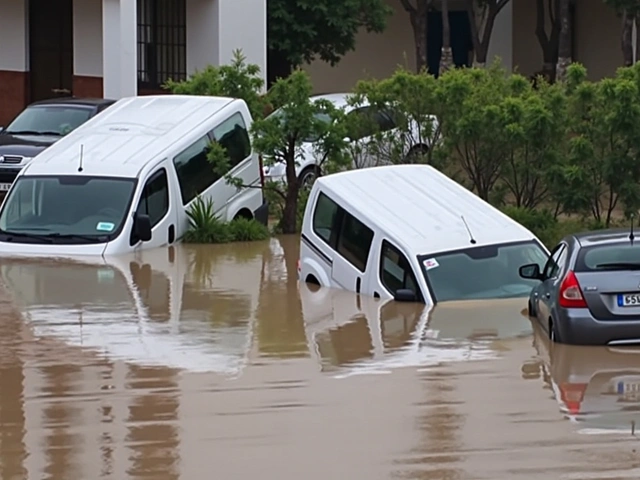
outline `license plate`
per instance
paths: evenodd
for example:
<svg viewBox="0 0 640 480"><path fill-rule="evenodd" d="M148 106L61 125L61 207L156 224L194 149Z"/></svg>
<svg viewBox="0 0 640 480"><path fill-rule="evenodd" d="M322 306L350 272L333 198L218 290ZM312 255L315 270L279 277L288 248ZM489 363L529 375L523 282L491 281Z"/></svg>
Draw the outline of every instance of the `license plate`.
<svg viewBox="0 0 640 480"><path fill-rule="evenodd" d="M618 297L618 306L626 307L635 306L640 306L640 294L619 294Z"/></svg>
<svg viewBox="0 0 640 480"><path fill-rule="evenodd" d="M10 183L0 183L0 191L5 191L5 192L9 190L10 189L12 184Z"/></svg>

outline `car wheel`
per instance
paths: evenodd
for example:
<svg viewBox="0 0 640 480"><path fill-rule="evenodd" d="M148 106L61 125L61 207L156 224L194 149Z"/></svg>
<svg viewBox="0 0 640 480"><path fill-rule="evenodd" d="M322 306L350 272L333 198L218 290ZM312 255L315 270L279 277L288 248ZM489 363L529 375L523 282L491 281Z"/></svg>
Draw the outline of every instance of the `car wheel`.
<svg viewBox="0 0 640 480"><path fill-rule="evenodd" d="M404 159L405 163L421 163L422 157L428 154L429 148L425 145L416 145L411 148L407 154Z"/></svg>
<svg viewBox="0 0 640 480"><path fill-rule="evenodd" d="M300 174L298 178L299 188L304 189L310 189L314 182L320 175L320 170L316 165L310 166L305 168Z"/></svg>

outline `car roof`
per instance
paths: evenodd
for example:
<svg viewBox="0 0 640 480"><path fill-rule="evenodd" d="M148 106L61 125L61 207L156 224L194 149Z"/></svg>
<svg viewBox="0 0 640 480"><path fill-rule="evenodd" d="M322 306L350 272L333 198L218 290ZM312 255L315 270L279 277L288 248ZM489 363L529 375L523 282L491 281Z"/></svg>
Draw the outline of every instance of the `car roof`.
<svg viewBox="0 0 640 480"><path fill-rule="evenodd" d="M628 228L618 228L614 229L590 231L580 232L569 236L575 238L581 247L589 247L599 245L615 244L629 239L630 229ZM637 237L640 243L640 229L633 234Z"/></svg>
<svg viewBox="0 0 640 480"><path fill-rule="evenodd" d="M321 94L310 97L311 101L321 100L326 100L334 104L338 108L349 107L347 100L349 96L354 94L346 93L330 93L328 94Z"/></svg>
<svg viewBox="0 0 640 480"><path fill-rule="evenodd" d="M320 177L314 186L327 194L370 226L376 226L412 254L427 254L509 242L535 240L533 233L438 170L428 165L391 165L354 170ZM469 234L460 216L463 216L477 243L471 244Z"/></svg>
<svg viewBox="0 0 640 480"><path fill-rule="evenodd" d="M117 101L112 99L96 98L88 98L66 97L62 97L60 98L53 98L39 101L31 103L27 108L32 106L49 105L71 105L88 106L92 106L111 105Z"/></svg>
<svg viewBox="0 0 640 480"><path fill-rule="evenodd" d="M211 125L204 123L226 106L241 100L223 97L180 95L155 95L123 98L107 109L87 121L35 157L25 169L25 175L77 175L81 150L84 174L121 177L136 177L145 165L158 160L158 156L179 142L190 145L211 130Z"/></svg>

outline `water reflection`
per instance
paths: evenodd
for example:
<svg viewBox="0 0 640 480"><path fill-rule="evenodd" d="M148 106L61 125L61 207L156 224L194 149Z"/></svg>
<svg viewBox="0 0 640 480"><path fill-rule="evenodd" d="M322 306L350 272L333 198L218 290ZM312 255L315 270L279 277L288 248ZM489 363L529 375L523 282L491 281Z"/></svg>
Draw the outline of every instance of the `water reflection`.
<svg viewBox="0 0 640 480"><path fill-rule="evenodd" d="M526 379L543 379L544 384L552 390L562 413L581 427L583 433L630 432L640 427L640 349L633 347L602 347L576 346L552 343L541 327L534 321L534 347L538 356L522 365L522 376Z"/></svg>
<svg viewBox="0 0 640 480"><path fill-rule="evenodd" d="M0 324L0 480L21 480L28 477L24 464L26 456L25 433L25 415L23 402L24 396L24 363L20 346L25 338L22 338L23 329L19 317L14 315L1 318ZM6 302L0 302L0 308L7 307Z"/></svg>
<svg viewBox="0 0 640 480"><path fill-rule="evenodd" d="M178 480L180 476L177 469L179 465L179 433L177 425L179 409L178 375L176 370L162 367L144 367L132 365L128 368L127 388L132 390L133 398L128 406L129 414L127 420L128 433L125 440L130 451L130 468L127 473L129 477L169 480Z"/></svg>
<svg viewBox="0 0 640 480"><path fill-rule="evenodd" d="M263 243L245 245L221 246L179 246L145 252L136 256L78 261L6 260L0 267L2 277L29 320L29 325L36 335L59 338L70 344L84 347L113 358L149 365L157 365L230 374L239 373L245 365L252 340L255 315L261 291L261 270L270 245Z"/></svg>
<svg viewBox="0 0 640 480"><path fill-rule="evenodd" d="M320 364L323 371L334 372L340 377L358 374L387 373L393 368L412 366L417 367L431 366L448 361L491 359L502 349L506 347L506 341L530 333L530 322L522 313L522 299L465 303L459 302L439 305L431 311L422 305L382 301L371 297L359 296L340 290L321 288L306 284L300 284L300 291L306 332L310 351Z"/></svg>

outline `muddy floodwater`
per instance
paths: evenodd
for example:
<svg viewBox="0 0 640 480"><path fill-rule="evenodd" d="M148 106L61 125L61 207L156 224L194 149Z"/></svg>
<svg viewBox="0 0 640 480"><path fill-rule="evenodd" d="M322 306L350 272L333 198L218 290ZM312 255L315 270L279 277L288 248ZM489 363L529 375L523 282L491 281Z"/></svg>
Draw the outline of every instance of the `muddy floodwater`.
<svg viewBox="0 0 640 480"><path fill-rule="evenodd" d="M446 303L429 312L418 306L381 301L344 292L309 287L297 282L298 239L281 238L262 243L226 246L179 246L110 261L80 262L1 259L0 270L0 480L49 480L144 479L161 480L260 479L264 480L507 479L640 479L640 444L635 425L640 429L640 350L551 345L543 332L524 315L524 299Z"/></svg>

